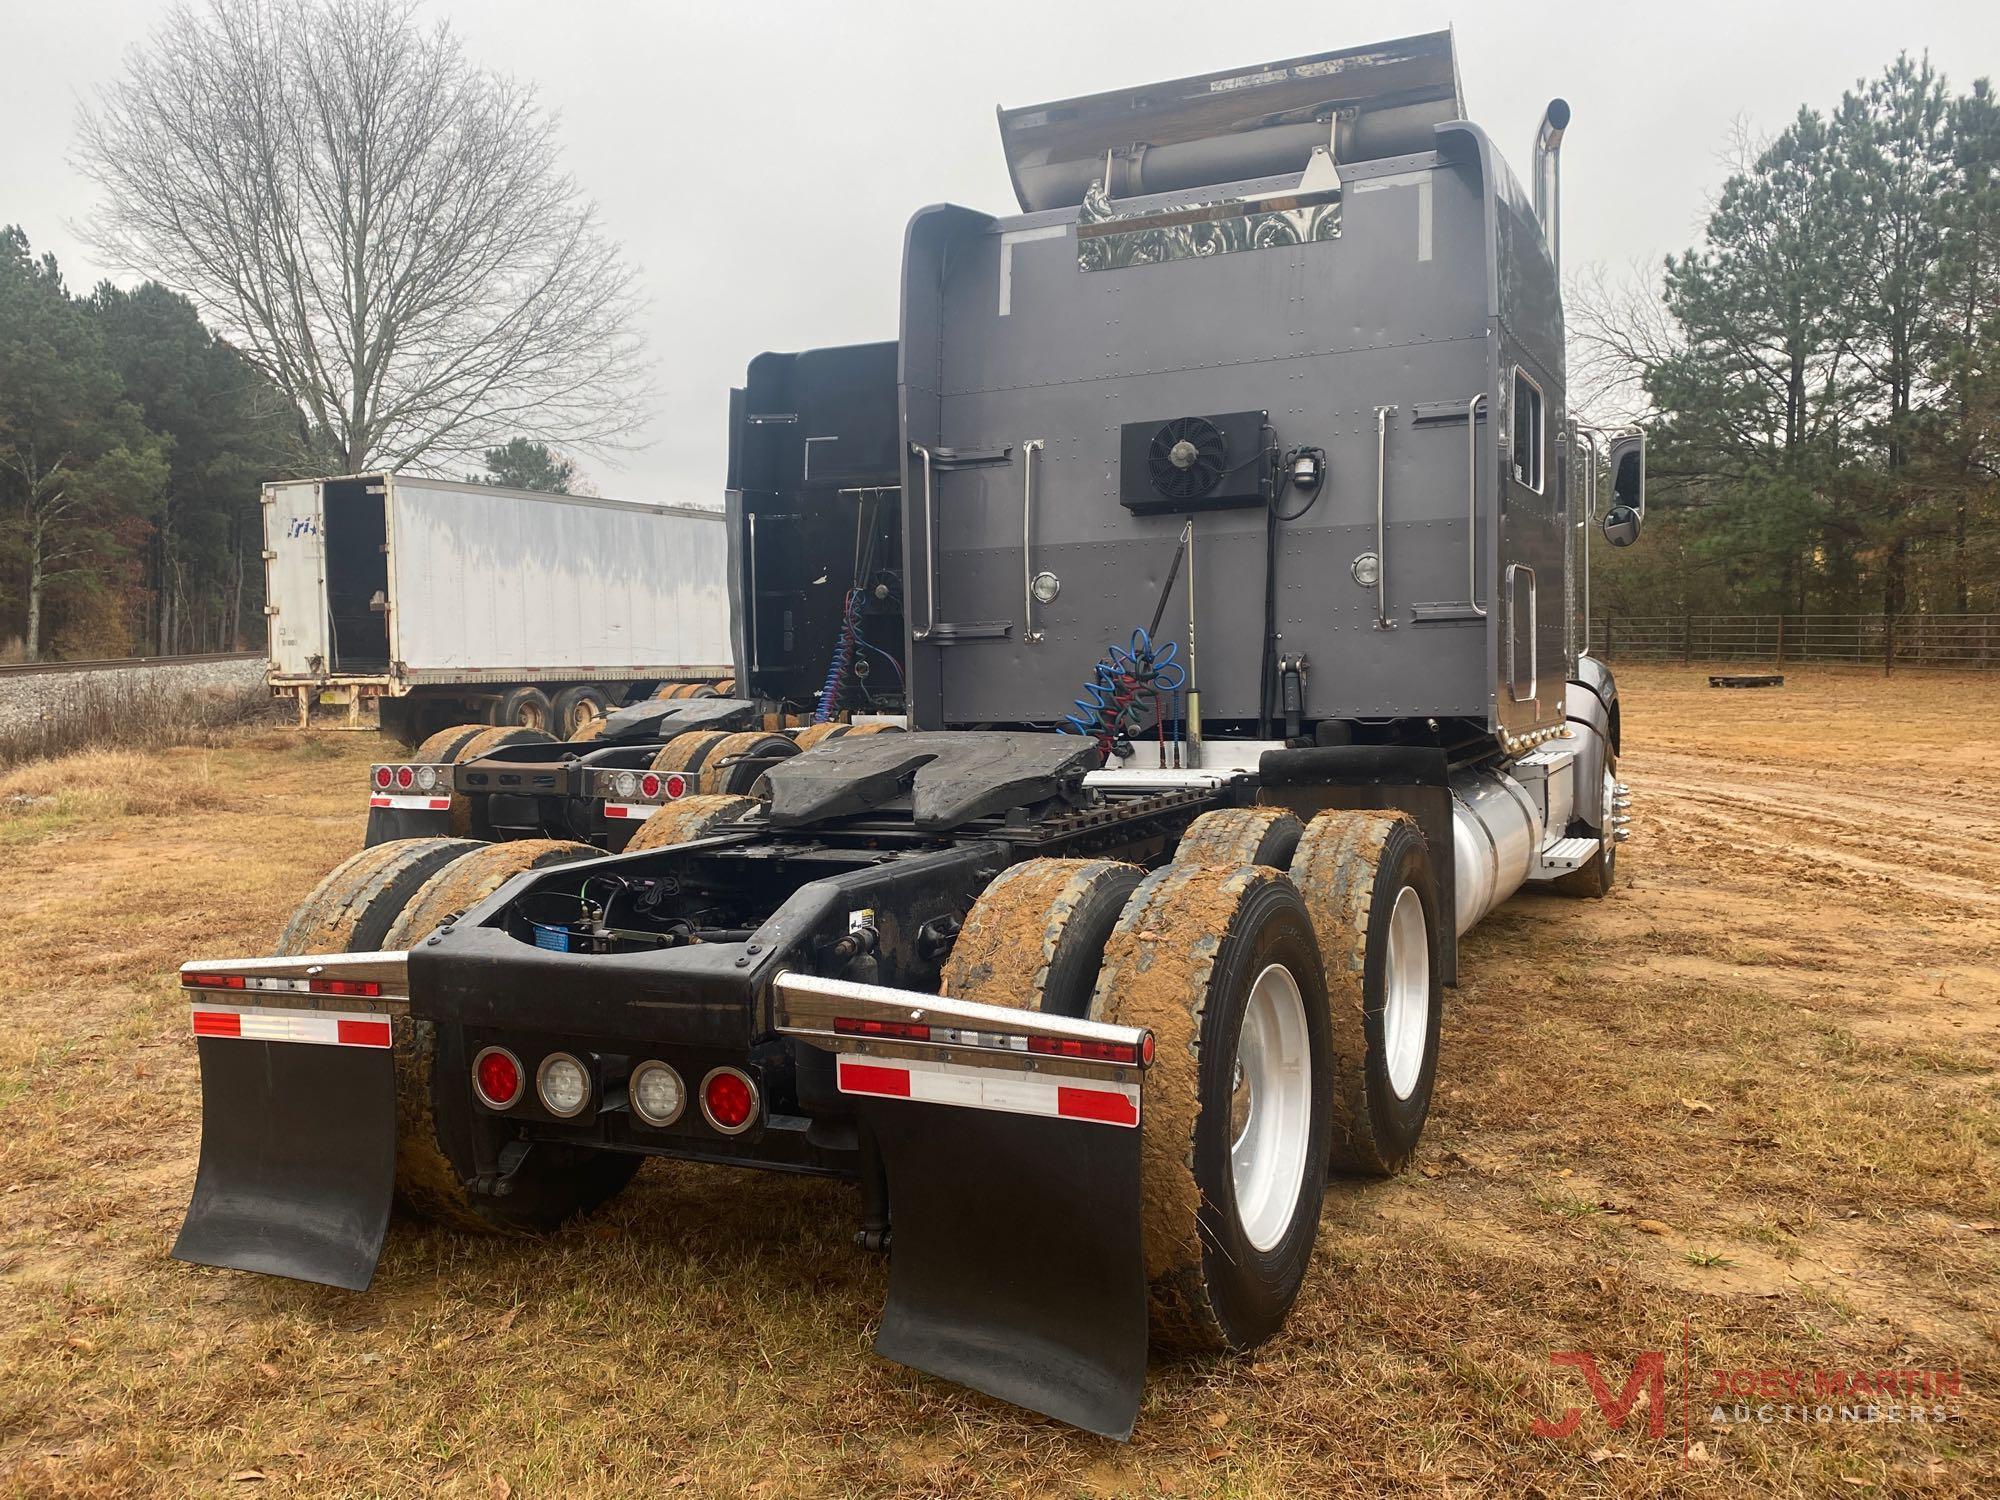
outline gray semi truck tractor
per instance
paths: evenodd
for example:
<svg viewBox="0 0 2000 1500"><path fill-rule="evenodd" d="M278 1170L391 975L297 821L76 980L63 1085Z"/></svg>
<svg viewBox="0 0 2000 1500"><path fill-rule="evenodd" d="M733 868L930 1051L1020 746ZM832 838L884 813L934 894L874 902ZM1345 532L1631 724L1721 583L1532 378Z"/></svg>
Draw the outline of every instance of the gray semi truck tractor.
<svg viewBox="0 0 2000 1500"><path fill-rule="evenodd" d="M1150 1348L1244 1351L1281 1330L1306 1277L1329 1179L1399 1171L1417 1150L1438 1073L1440 1027L1464 932L1524 886L1603 894L1622 838L1618 702L1609 672L1580 651L1590 535L1629 543L1643 515L1644 448L1579 427L1566 400L1555 212L1565 105L1541 120L1526 191L1463 108L1450 36L1441 33L1000 113L1018 211L930 206L907 228L888 473L865 484L803 482L846 456L776 389L741 413L785 442L734 471L740 666L825 674L786 631L836 599L840 626L893 567L904 604L881 670L902 682L910 733L835 737L764 766L747 790L681 797L619 856L543 840L398 839L335 872L298 911L272 959L201 959L183 967L204 1080L202 1155L178 1257L357 1288L370 1281L396 1198L467 1229L552 1229L616 1195L646 1156L830 1175L856 1183L859 1242L891 1254L879 1353L1102 1434L1130 1434ZM894 546L869 560L869 527L894 494Z"/></svg>

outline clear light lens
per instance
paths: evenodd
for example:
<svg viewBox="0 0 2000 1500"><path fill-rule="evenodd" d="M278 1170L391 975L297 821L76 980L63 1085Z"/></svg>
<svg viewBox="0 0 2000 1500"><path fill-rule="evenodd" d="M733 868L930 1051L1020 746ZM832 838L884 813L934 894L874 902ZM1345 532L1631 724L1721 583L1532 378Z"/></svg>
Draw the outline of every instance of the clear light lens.
<svg viewBox="0 0 2000 1500"><path fill-rule="evenodd" d="M1053 602L1059 595L1061 586L1059 578L1052 572L1044 571L1035 575L1032 581L1032 592L1036 601L1045 605Z"/></svg>
<svg viewBox="0 0 2000 1500"><path fill-rule="evenodd" d="M1380 576L1380 564L1378 556L1373 551L1362 554L1355 559L1352 566L1352 573L1356 582L1363 587L1373 587L1378 583Z"/></svg>
<svg viewBox="0 0 2000 1500"><path fill-rule="evenodd" d="M670 1066L658 1063L647 1063L634 1073L631 1084L631 1097L634 1110L645 1123L656 1126L670 1125L680 1116L686 1100L681 1078Z"/></svg>
<svg viewBox="0 0 2000 1500"><path fill-rule="evenodd" d="M433 766L426 765L416 769L416 786L422 791L429 792L436 789L438 782L438 770Z"/></svg>
<svg viewBox="0 0 2000 1500"><path fill-rule="evenodd" d="M565 1054L557 1054L545 1060L540 1069L537 1082L542 1103L551 1113L562 1116L573 1115L581 1110L588 1097L589 1090L588 1075L577 1060Z"/></svg>
<svg viewBox="0 0 2000 1500"><path fill-rule="evenodd" d="M621 798L629 798L637 794L639 782L638 774L630 771L620 771L611 779L615 794Z"/></svg>

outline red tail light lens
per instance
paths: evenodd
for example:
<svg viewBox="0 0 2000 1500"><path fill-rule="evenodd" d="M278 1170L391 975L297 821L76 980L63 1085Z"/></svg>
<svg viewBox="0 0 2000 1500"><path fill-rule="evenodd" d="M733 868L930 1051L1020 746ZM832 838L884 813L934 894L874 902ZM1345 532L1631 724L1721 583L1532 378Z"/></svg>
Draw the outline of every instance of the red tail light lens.
<svg viewBox="0 0 2000 1500"><path fill-rule="evenodd" d="M702 1091L703 1112L711 1126L725 1134L739 1134L751 1126L757 1109L757 1094L753 1083L745 1073L731 1068L719 1068L712 1071L704 1081Z"/></svg>
<svg viewBox="0 0 2000 1500"><path fill-rule="evenodd" d="M401 766L396 769L395 777L397 786L401 789L407 790L413 786L415 774L413 768L409 766Z"/></svg>
<svg viewBox="0 0 2000 1500"><path fill-rule="evenodd" d="M662 787L662 780L657 774L647 773L640 779L640 791L643 796L649 798L657 798L660 794Z"/></svg>
<svg viewBox="0 0 2000 1500"><path fill-rule="evenodd" d="M684 775L677 773L671 773L665 779L665 795L670 800L678 800L687 794L687 781Z"/></svg>
<svg viewBox="0 0 2000 1500"><path fill-rule="evenodd" d="M519 1100L523 1088L523 1076L519 1061L504 1048L488 1047L478 1055L474 1064L474 1088L481 1102L494 1109L507 1109Z"/></svg>
<svg viewBox="0 0 2000 1500"><path fill-rule="evenodd" d="M378 788L385 789L391 786L393 779L393 772L389 766L378 766L374 768L373 777L374 783Z"/></svg>
<svg viewBox="0 0 2000 1500"><path fill-rule="evenodd" d="M927 1042L932 1038L929 1024L872 1019L836 1018L832 1026L836 1034L884 1037L910 1041Z"/></svg>

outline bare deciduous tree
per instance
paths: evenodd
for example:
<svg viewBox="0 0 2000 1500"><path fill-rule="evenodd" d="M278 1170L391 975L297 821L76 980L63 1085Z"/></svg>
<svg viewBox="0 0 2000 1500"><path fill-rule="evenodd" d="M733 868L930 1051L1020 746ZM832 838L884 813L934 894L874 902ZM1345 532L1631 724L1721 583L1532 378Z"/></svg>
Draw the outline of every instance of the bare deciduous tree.
<svg viewBox="0 0 2000 1500"><path fill-rule="evenodd" d="M108 195L89 232L98 251L115 263L183 290L300 405L314 441L350 472L377 467L440 467L519 435L592 451L620 445L642 421L647 398L633 270L600 231L594 206L560 167L553 123L527 86L472 66L447 25L423 29L409 0L184 0L80 118L79 164Z"/></svg>

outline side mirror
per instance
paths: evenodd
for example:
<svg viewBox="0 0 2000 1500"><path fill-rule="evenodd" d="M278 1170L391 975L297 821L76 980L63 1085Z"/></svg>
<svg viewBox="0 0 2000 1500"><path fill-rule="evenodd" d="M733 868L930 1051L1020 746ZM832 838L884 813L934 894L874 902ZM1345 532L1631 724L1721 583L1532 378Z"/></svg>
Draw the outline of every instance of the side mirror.
<svg viewBox="0 0 2000 1500"><path fill-rule="evenodd" d="M1635 518L1642 521L1645 511L1645 439L1643 433L1631 433L1612 439L1608 450L1613 490L1611 514L1620 509L1628 509L1635 513Z"/></svg>
<svg viewBox="0 0 2000 1500"><path fill-rule="evenodd" d="M1613 505L1602 522L1602 532L1607 542L1614 547L1627 547L1637 540L1641 529L1641 517L1639 512L1632 507L1621 503Z"/></svg>

